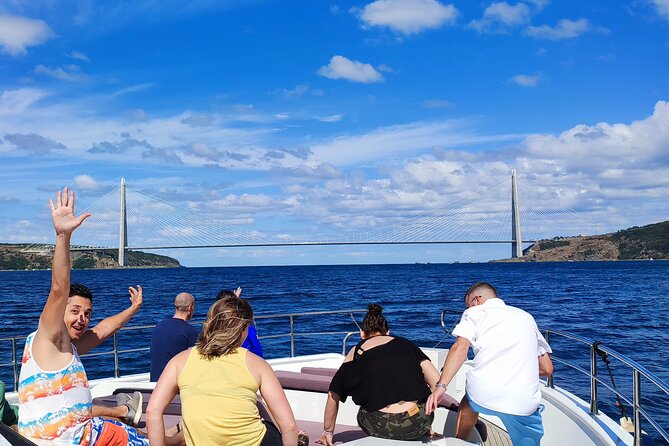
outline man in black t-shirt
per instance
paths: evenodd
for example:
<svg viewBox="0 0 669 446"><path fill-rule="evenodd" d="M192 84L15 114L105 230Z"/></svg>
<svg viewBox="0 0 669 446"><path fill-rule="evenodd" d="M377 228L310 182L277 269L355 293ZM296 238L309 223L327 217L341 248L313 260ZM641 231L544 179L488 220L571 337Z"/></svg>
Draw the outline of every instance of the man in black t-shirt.
<svg viewBox="0 0 669 446"><path fill-rule="evenodd" d="M192 318L195 306L195 299L190 293L179 293L174 300L175 311L174 316L161 321L154 329L152 334L150 352L151 363L150 378L150 382L156 382L167 364L175 355L193 346L197 338L198 332L192 325L187 322Z"/></svg>

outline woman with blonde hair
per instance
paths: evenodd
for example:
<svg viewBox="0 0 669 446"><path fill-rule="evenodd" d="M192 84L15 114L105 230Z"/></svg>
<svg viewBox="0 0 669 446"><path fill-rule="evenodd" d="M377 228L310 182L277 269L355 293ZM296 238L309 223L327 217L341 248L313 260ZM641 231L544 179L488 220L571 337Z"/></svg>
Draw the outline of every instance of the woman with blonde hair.
<svg viewBox="0 0 669 446"><path fill-rule="evenodd" d="M267 361L241 347L253 318L251 306L246 300L236 297L226 297L215 302L211 307L195 347L176 355L166 366L151 396L146 414L148 436L152 446L161 446L165 444L163 413L178 391L181 398L184 435L187 446L213 444L260 446L296 446L298 433L293 414L281 385ZM257 393L258 389L279 428L261 418L257 406Z"/></svg>

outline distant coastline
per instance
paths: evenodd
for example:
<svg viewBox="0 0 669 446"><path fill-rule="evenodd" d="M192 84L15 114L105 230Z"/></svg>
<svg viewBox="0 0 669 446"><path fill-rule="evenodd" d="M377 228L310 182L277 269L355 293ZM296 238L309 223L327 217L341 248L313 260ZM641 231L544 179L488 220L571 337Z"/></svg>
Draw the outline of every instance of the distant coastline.
<svg viewBox="0 0 669 446"><path fill-rule="evenodd" d="M14 270L18 271L33 270L47 270L51 268L52 252L48 250L37 252L22 252L29 244L0 244L0 270ZM75 251L71 253L72 269L110 269L121 268L118 264L118 250L92 250L90 251ZM146 268L177 268L182 266L177 259L166 256L136 251L128 251L126 255L127 267Z"/></svg>
<svg viewBox="0 0 669 446"><path fill-rule="evenodd" d="M587 261L650 260L669 260L669 220L639 227L634 227L607 234L588 236L558 237L538 241L524 250L522 258L491 260L491 262L554 262ZM28 244L0 244L0 271L48 270L51 266L52 253L49 249L39 252L23 252ZM118 264L118 251L110 249L87 251L72 251L72 269L114 269L121 268ZM136 251L128 251L126 257L127 268L183 268L178 260L167 256Z"/></svg>
<svg viewBox="0 0 669 446"><path fill-rule="evenodd" d="M669 220L640 227L633 227L613 233L590 236L558 237L539 241L524 250L522 258L495 260L495 262L552 262L575 261L606 261L629 260L669 260Z"/></svg>

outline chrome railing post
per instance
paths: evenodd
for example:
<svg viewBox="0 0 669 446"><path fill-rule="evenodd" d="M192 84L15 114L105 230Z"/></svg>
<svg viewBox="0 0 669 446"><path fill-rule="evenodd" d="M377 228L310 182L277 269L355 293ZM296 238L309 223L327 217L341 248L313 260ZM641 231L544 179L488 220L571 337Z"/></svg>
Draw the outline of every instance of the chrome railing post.
<svg viewBox="0 0 669 446"><path fill-rule="evenodd" d="M357 332L350 332L346 334L343 340L342 347L342 355L346 357L347 351L346 352L347 347L347 343L349 338Z"/></svg>
<svg viewBox="0 0 669 446"><path fill-rule="evenodd" d="M590 377L591 385L590 412L595 415L599 415L598 406L598 402L597 375L597 360L596 343L591 345L590 352L591 372Z"/></svg>
<svg viewBox="0 0 669 446"><path fill-rule="evenodd" d="M552 388L554 388L554 375L552 374L547 377L546 382L546 386ZM545 338L546 342L550 345L550 331L546 330L545 333Z"/></svg>
<svg viewBox="0 0 669 446"><path fill-rule="evenodd" d="M16 344L16 338L12 337L12 355L13 377L13 390L16 391L18 390L18 372L17 367Z"/></svg>
<svg viewBox="0 0 669 446"><path fill-rule="evenodd" d="M114 356L114 377L117 378L120 376L119 366L118 349L118 342L117 335L118 334L114 333L113 338L113 342L114 346L113 350Z"/></svg>
<svg viewBox="0 0 669 446"><path fill-rule="evenodd" d="M641 415L640 411L641 401L641 376L639 371L634 367L633 376L633 392L634 414L634 446L641 446L642 444Z"/></svg>
<svg viewBox="0 0 669 446"><path fill-rule="evenodd" d="M291 357L295 357L295 350L294 329L294 317L292 314L289 316L290 322L290 345Z"/></svg>

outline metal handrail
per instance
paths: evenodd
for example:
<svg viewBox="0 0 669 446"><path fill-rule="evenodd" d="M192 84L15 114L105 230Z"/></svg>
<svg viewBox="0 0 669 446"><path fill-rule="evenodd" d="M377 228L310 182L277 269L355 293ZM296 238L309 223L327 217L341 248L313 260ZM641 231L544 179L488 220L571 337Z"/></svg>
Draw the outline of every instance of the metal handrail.
<svg viewBox="0 0 669 446"><path fill-rule="evenodd" d="M642 446L642 432L641 421L642 417L654 427L664 440L669 442L669 435L642 406L641 399L641 377L645 378L668 396L669 394L669 385L661 380L658 376L649 371L635 361L606 346L599 342L586 338L556 330L543 329L545 339L550 344L553 336L560 336L578 342L590 348L590 372L575 364L560 358L554 354L551 359L589 377L590 381L590 412L594 415L599 415L598 402L598 384L602 385L608 389L632 407L634 415L634 446ZM615 387L610 386L597 375L597 361L598 351L613 357L632 369L633 387L632 401ZM453 327L447 329L445 318L446 314L462 314L462 310L444 309L440 315L440 321L442 328L446 333L450 333ZM554 374L547 379L546 386L554 388Z"/></svg>
<svg viewBox="0 0 669 446"><path fill-rule="evenodd" d="M354 313L366 313L364 309L321 311L294 313L285 313L255 316L253 320L280 319L288 318L289 321L290 331L285 333L258 336L259 339L264 339L289 338L291 357L295 357L295 338L300 337L328 336L337 335L345 335L342 344L342 350L345 355L346 345L348 340L351 335L358 333L357 331L332 331L310 332L299 333L295 331L295 322L296 318L327 315L346 314L352 317ZM152 329L156 325L143 325L135 326L123 327L113 334L113 348L110 350L94 352L81 355L82 358L113 355L114 363L114 378L120 377L119 354L150 351L150 347L143 347L128 349L119 349L118 333ZM18 367L19 363L17 358L16 345L17 341L25 341L27 336L17 336L13 337L0 338L0 342L7 341L11 341L12 345L12 362L8 363L0 363L0 368L11 366L13 370L13 390L16 391L18 384ZM190 321L195 325L201 325L204 321Z"/></svg>

